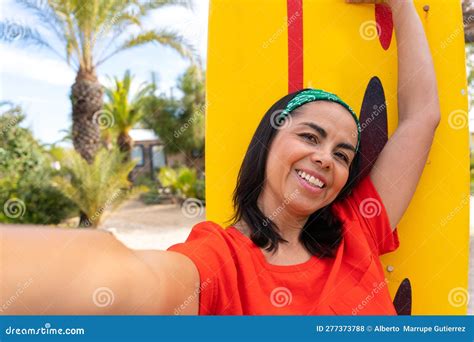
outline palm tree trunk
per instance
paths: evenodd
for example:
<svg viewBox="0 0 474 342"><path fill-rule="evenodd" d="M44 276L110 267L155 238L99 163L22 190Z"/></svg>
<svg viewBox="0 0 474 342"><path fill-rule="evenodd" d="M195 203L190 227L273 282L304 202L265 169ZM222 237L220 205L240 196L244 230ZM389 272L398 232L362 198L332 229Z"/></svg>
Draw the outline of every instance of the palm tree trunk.
<svg viewBox="0 0 474 342"><path fill-rule="evenodd" d="M91 223L89 217L82 211L80 211L79 222L78 228L86 228L91 226Z"/></svg>
<svg viewBox="0 0 474 342"><path fill-rule="evenodd" d="M131 158L131 153L133 146L133 140L128 133L128 132L123 131L121 132L120 132L117 138L117 143L119 147L119 150L124 153L124 163L130 162ZM133 188L132 187L132 183L134 182L134 171L132 170L128 175L127 179L131 183L129 189Z"/></svg>
<svg viewBox="0 0 474 342"><path fill-rule="evenodd" d="M121 152L125 153L124 161L127 162L131 160L131 152L133 145L133 141L132 139L127 132L120 132L117 138L117 143Z"/></svg>
<svg viewBox="0 0 474 342"><path fill-rule="evenodd" d="M75 82L71 89L72 113L73 124L72 131L74 148L87 162L92 163L100 143L100 134L99 125L97 119L94 115L102 109L103 103L103 89L96 76L94 70L88 71L80 69L77 74Z"/></svg>

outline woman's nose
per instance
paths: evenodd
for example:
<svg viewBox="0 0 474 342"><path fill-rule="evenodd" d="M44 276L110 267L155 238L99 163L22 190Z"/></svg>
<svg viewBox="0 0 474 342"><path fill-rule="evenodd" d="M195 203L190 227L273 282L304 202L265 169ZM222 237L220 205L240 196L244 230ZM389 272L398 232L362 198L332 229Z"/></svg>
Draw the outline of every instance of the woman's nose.
<svg viewBox="0 0 474 342"><path fill-rule="evenodd" d="M330 156L328 153L321 150L316 153L313 153L312 157L312 161L315 163L319 163L321 168L330 168L332 163L332 161Z"/></svg>

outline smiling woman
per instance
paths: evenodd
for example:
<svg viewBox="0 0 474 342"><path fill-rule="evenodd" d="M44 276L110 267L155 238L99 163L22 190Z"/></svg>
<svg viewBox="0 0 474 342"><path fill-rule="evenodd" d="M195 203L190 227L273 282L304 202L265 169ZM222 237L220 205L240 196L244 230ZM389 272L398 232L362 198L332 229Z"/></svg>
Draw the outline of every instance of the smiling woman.
<svg viewBox="0 0 474 342"><path fill-rule="evenodd" d="M231 153L222 153L223 147L208 147L209 203L207 214L214 219L196 225L185 243L172 246L168 250L186 255L196 266L202 281L213 285L200 292L199 314L322 314L389 315L410 313L411 303L405 300L396 309L391 299L386 276L380 257L399 248L397 226L411 201L425 165L440 118L440 112L436 78L429 46L413 1L390 0L378 13L390 13L390 20L364 22L357 37L344 34L339 21L322 17L330 13L328 2L306 1L287 1L288 18L296 8L299 20L288 25L288 50L265 44L265 58L257 59L251 47L248 56L234 47L219 51L231 61L224 66L215 58L213 72L209 68L209 88L216 91L231 83L235 88L226 102L217 97L209 117L210 138L225 131L230 135L220 141ZM256 73L272 77L279 61L278 54L282 49L288 67L288 94L277 100L256 123L254 108L262 102L252 98L255 93L266 99L272 91L260 88L265 82L254 81ZM366 69L371 77L362 106L364 113L373 113L365 123L364 139L359 137L360 126L351 108L333 94L313 89L293 91L314 80L352 99L357 98L360 81L367 76ZM389 47L393 26L397 35L398 59L398 93L386 93L377 74L381 69L392 70L393 65L384 64L388 54L377 55ZM255 127L239 171L233 195L233 217L222 225L228 195L229 169L240 158L244 129L235 134L234 125ZM386 94L392 111L391 97L398 97L398 127L388 140L388 129L380 124L387 116ZM237 95L250 96L248 107L239 106L234 112L228 101ZM365 41L374 40L374 52L359 53L370 44L352 45L352 39L361 39ZM216 9L226 14L215 20L231 20L231 11L215 1ZM222 35L221 42L231 41L242 34L236 30ZM249 67L244 78L236 65L249 62ZM332 27L337 34L319 33L320 27ZM364 31L365 23L374 26L373 38ZM325 94L307 101L307 92ZM247 41L238 48L255 44L250 34ZM334 0L333 4L344 15L343 5ZM313 52L304 68L302 56L308 57L308 50ZM351 64L355 60L367 68L360 68ZM314 22L317 30L308 31ZM309 18L303 26L302 17ZM242 60L231 59L237 54ZM262 4L262 11L269 10Z"/></svg>
<svg viewBox="0 0 474 342"><path fill-rule="evenodd" d="M369 176L361 178L358 166L360 125L351 108L335 95L321 90L304 89L279 99L264 115L249 145L240 170L234 194L235 212L232 225L226 229L212 221L206 221L194 226L186 242L172 246L167 250L186 255L196 266L203 284L212 284L200 291L199 314L294 314L397 314L391 301L379 256L397 249L399 245L397 230L392 231L384 205ZM275 120L282 112L286 115ZM372 300L365 300L371 294Z"/></svg>
<svg viewBox="0 0 474 342"><path fill-rule="evenodd" d="M330 205L336 198L343 199L355 184L357 173L357 154L354 146L358 146L358 133L360 126L356 117L351 115L351 109L344 108L343 103L337 96L320 90L305 89L281 98L269 109L261 121L250 143L239 174L234 196L235 215L233 219L236 224L248 226L249 235L257 246L265 248L270 252L277 249L280 242L285 242L294 251L300 241L310 253L322 257L332 256L341 238L341 223L330 212ZM298 194L275 219L264 226L265 217L281 205L282 199L287 198L294 193ZM287 113L286 118L275 120L275 113ZM294 106L294 102L299 102L299 107ZM323 240L321 234L326 235Z"/></svg>
<svg viewBox="0 0 474 342"><path fill-rule="evenodd" d="M399 69L398 90L398 127L387 142L376 146L382 149L373 153L372 141L365 139L358 118L350 106L334 94L310 88L293 91L277 100L260 119L243 159L233 195L234 213L227 228L209 219L195 225L186 241L172 246L166 251L134 251L126 248L108 234L92 231L1 229L0 242L2 248L1 268L4 273L0 302L5 302L20 283L32 277L33 283L23 297L6 308L10 314L27 313L122 314L281 315L392 315L409 311L403 306L399 312L392 302L380 256L395 250L400 246L397 226L412 198L424 167L440 117L436 78L426 37L412 1L389 0L397 36ZM105 310L96 301L97 290L106 288L113 298ZM210 187L219 189L219 197L210 198L209 203L225 200L221 184L214 178ZM367 88L375 91L376 98L383 93L375 76ZM234 20L233 3L215 2L233 14L225 19ZM217 172L228 179L224 163L212 163L219 166ZM246 82L230 83L226 74L224 84L237 88ZM218 94L235 99L234 88ZM235 109L231 102L222 101L228 111ZM225 41L235 43L225 31ZM216 75L212 74L208 81L216 82ZM373 122L370 127L381 135ZM205 124L208 129L223 128ZM241 26L235 25L240 34Z"/></svg>

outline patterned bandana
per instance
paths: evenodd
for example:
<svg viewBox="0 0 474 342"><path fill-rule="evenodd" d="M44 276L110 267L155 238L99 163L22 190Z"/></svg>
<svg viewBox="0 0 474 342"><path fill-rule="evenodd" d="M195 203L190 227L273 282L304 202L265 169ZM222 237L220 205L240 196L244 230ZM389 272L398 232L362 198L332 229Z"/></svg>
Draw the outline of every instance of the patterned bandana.
<svg viewBox="0 0 474 342"><path fill-rule="evenodd" d="M361 128L359 121L355 113L352 108L336 95L319 89L308 89L303 91L298 94L289 102L284 110L280 113L278 117L278 121L281 122L294 110L299 107L309 102L318 101L329 101L337 103L343 106L350 112L354 119L357 125L358 135L358 139L356 147L357 152L359 147L360 142Z"/></svg>

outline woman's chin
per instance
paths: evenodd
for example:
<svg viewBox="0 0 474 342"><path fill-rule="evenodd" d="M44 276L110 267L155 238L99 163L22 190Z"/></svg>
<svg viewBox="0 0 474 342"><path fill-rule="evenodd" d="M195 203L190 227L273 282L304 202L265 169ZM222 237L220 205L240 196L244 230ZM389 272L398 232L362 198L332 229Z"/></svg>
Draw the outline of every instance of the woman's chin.
<svg viewBox="0 0 474 342"><path fill-rule="evenodd" d="M312 214L321 208L322 208L322 204L321 206L315 206L314 199L312 202L308 201L302 202L300 201L293 203L292 208L295 213L300 216L308 216Z"/></svg>

